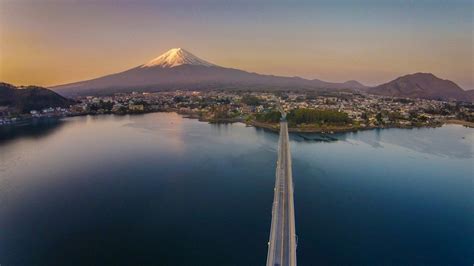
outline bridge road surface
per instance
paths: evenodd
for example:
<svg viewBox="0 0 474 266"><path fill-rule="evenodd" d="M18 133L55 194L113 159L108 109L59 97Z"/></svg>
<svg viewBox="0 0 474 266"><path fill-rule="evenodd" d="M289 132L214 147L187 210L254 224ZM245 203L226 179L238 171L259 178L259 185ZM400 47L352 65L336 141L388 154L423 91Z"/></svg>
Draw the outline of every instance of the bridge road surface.
<svg viewBox="0 0 474 266"><path fill-rule="evenodd" d="M280 132L278 148L278 156L276 172L276 178L274 192L274 199L272 211L272 218L269 242L268 243L267 266L274 266L279 265L284 266L289 265L293 266L296 265L296 244L295 221L294 210L293 187L290 146L289 144L288 125L286 119L286 114L282 112L282 119L280 123Z"/></svg>

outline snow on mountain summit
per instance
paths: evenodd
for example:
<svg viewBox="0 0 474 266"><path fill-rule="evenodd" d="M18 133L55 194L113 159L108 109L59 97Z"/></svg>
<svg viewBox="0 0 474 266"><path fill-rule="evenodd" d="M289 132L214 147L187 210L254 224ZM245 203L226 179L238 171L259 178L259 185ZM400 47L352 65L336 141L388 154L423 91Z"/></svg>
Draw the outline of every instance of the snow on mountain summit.
<svg viewBox="0 0 474 266"><path fill-rule="evenodd" d="M192 65L211 66L215 66L210 63L195 56L189 52L181 48L174 48L169 50L163 54L141 66L142 68L147 67L155 67L170 68L185 64Z"/></svg>

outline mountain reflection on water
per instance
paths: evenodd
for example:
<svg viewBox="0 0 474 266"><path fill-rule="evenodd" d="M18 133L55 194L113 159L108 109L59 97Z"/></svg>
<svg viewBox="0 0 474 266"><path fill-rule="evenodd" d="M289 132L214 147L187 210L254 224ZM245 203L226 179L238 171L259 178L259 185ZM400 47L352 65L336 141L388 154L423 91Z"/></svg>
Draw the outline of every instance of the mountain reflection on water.
<svg viewBox="0 0 474 266"><path fill-rule="evenodd" d="M37 120L30 124L26 125L17 126L9 125L0 126L0 144L18 139L23 138L39 139L43 137L47 137L48 135L52 134L61 128L61 127L65 122L64 120L54 119L44 119L40 120Z"/></svg>

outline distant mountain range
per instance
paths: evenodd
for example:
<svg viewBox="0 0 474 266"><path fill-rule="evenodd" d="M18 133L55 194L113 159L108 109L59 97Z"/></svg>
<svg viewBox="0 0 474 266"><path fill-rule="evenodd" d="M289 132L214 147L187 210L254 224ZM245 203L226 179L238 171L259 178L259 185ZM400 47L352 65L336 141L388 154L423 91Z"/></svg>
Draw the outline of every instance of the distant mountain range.
<svg viewBox="0 0 474 266"><path fill-rule="evenodd" d="M474 101L474 91L465 91L452 81L441 79L429 73L417 73L403 76L384 84L373 87L368 87L355 80L339 83L328 82L316 79L311 80L298 77L286 77L253 73L231 68L222 67L208 62L181 48L175 48L146 63L131 69L122 72L84 81L51 87L51 89L65 96L94 95L102 95L120 92L143 91L151 92L169 89L191 89L195 90L204 89L288 89L333 90L338 89L364 91L371 94L400 97L445 100Z"/></svg>
<svg viewBox="0 0 474 266"><path fill-rule="evenodd" d="M266 89L279 88L290 89L294 88L321 89L363 89L367 87L356 81L349 81L342 83L327 82L316 79L310 80L297 77L285 77L252 73L237 69L221 67L201 59L181 48L175 48L144 64L122 72L90 80L51 87L51 89L61 94L69 96L95 94L107 94L115 92L144 91L157 91L165 89L206 89L229 88L245 88L252 89L259 88Z"/></svg>
<svg viewBox="0 0 474 266"><path fill-rule="evenodd" d="M474 101L474 91L466 91L450 80L444 80L437 77L430 73L416 73L403 76L384 84L367 89L368 93L373 94L397 97L415 98L419 98L439 100L451 100L470 101Z"/></svg>
<svg viewBox="0 0 474 266"><path fill-rule="evenodd" d="M75 102L60 95L48 89L40 87L33 86L21 87L17 87L7 83L0 83L0 107L6 107L10 111L22 113L27 113L32 110L39 110L50 107L68 107Z"/></svg>

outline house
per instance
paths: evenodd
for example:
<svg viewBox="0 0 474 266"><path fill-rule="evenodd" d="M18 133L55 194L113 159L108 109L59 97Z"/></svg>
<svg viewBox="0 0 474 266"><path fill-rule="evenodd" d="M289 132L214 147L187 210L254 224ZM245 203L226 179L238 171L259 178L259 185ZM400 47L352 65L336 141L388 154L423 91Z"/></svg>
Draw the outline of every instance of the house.
<svg viewBox="0 0 474 266"><path fill-rule="evenodd" d="M144 105L142 104L129 104L128 108L130 109L128 110L135 111L144 111Z"/></svg>

